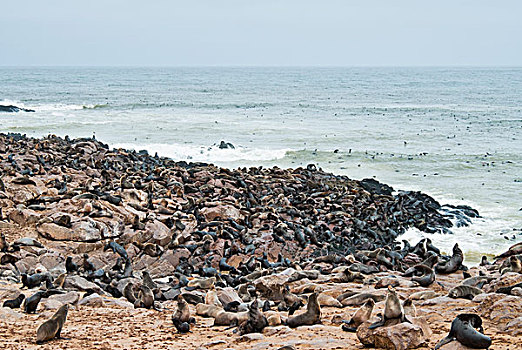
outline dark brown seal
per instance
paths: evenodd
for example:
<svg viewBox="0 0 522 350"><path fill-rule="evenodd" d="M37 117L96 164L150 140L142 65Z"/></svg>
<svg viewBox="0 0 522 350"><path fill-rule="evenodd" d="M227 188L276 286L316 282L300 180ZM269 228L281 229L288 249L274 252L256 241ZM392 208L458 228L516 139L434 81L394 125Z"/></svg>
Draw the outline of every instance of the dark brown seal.
<svg viewBox="0 0 522 350"><path fill-rule="evenodd" d="M434 349L436 350L446 344L455 340L468 347L479 349L488 349L491 345L491 338L483 334L482 320L477 314L460 314L453 320L449 334L436 345Z"/></svg>

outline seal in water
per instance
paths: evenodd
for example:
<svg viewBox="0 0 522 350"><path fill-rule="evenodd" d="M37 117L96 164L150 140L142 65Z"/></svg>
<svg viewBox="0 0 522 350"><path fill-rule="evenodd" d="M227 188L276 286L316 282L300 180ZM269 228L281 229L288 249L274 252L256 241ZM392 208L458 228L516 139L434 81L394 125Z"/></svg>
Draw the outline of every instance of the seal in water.
<svg viewBox="0 0 522 350"><path fill-rule="evenodd" d="M461 249L459 248L458 243L456 243L453 248L453 254L449 261L448 261L444 263L440 263L435 266L435 269L437 273L446 274L448 274L452 273L456 271L460 268L463 261L463 253Z"/></svg>
<svg viewBox="0 0 522 350"><path fill-rule="evenodd" d="M307 311L303 313L288 319L287 323L289 327L293 328L298 327L304 325L313 325L321 322L321 311L320 306L317 299L319 294L314 292L308 299Z"/></svg>
<svg viewBox="0 0 522 350"><path fill-rule="evenodd" d="M68 311L68 304L63 304L51 318L43 323L37 330L37 344L40 344L46 341L50 340L54 338L60 338L60 334L63 326L66 320L67 315Z"/></svg>
<svg viewBox="0 0 522 350"><path fill-rule="evenodd" d="M25 295L21 293L14 299L4 301L3 306L4 307L8 307L12 309L20 307L22 303L25 298Z"/></svg>
<svg viewBox="0 0 522 350"><path fill-rule="evenodd" d="M394 288L390 286L388 288L388 292L385 303L385 309L380 321L375 322L367 328L372 329L386 325L386 322L390 320L398 320L401 322L407 322L412 323L406 318L403 307L398 297Z"/></svg>
<svg viewBox="0 0 522 350"><path fill-rule="evenodd" d="M354 313L349 321L343 320L342 330L349 332L356 332L358 326L368 320L371 316L375 303L373 299L369 299Z"/></svg>
<svg viewBox="0 0 522 350"><path fill-rule="evenodd" d="M479 315L473 314L460 314L453 320L449 334L436 345L434 349L436 350L446 344L455 340L466 346L477 349L487 349L491 344L491 338L483 334L482 321Z"/></svg>

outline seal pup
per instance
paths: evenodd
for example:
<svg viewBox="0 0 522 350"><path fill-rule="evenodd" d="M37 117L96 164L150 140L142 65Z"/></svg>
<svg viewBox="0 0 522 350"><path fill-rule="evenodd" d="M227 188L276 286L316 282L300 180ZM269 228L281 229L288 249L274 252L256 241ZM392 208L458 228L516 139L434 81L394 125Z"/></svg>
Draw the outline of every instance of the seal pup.
<svg viewBox="0 0 522 350"><path fill-rule="evenodd" d="M268 326L268 322L266 317L259 311L259 306L256 298L250 305L249 307L247 320L239 324L238 329L239 334L242 335L252 333L260 333L264 328Z"/></svg>
<svg viewBox="0 0 522 350"><path fill-rule="evenodd" d="M473 299L476 296L483 293L484 292L480 289L472 286L466 285L458 285L450 290L448 293L448 297L456 299L457 298Z"/></svg>
<svg viewBox="0 0 522 350"><path fill-rule="evenodd" d="M415 305L413 303L412 299L408 298L403 302L403 309L406 317L407 316L416 317L417 315L417 313Z"/></svg>
<svg viewBox="0 0 522 350"><path fill-rule="evenodd" d="M216 281L216 277L211 277L207 278L193 278L195 279L189 281L187 285L188 288L186 288L187 290L202 289L211 289Z"/></svg>
<svg viewBox="0 0 522 350"><path fill-rule="evenodd" d="M463 253L461 249L459 248L458 243L456 243L453 248L453 252L452 256L447 262L443 263L438 263L435 267L435 271L438 273L444 274L448 274L452 273L456 271L461 267L463 260Z"/></svg>
<svg viewBox="0 0 522 350"><path fill-rule="evenodd" d="M134 304L136 301L136 286L131 282L130 282L126 284L123 290L123 295L130 303Z"/></svg>
<svg viewBox="0 0 522 350"><path fill-rule="evenodd" d="M388 293L386 297L384 313L381 317L381 320L373 323L367 328L374 329L386 325L387 321L392 320L397 320L400 322L407 322L411 323L406 317L404 311L403 306L401 302L398 297L394 288L390 286L388 289Z"/></svg>
<svg viewBox="0 0 522 350"><path fill-rule="evenodd" d="M370 319L375 303L373 299L369 299L359 308L355 312L349 321L343 320L342 330L349 332L356 332L359 325Z"/></svg>
<svg viewBox="0 0 522 350"><path fill-rule="evenodd" d="M321 322L321 311L320 306L318 302L318 293L314 292L309 296L308 301L307 308L306 312L300 314L290 318L287 321L287 325L292 328L298 327L304 325L313 325Z"/></svg>
<svg viewBox="0 0 522 350"><path fill-rule="evenodd" d="M4 301L3 306L4 307L8 307L12 309L20 307L22 303L25 298L25 295L21 293L15 298L10 300L8 300Z"/></svg>
<svg viewBox="0 0 522 350"><path fill-rule="evenodd" d="M453 320L449 334L444 338L435 346L434 350L436 350L446 344L456 340L465 346L477 349L488 349L491 345L491 338L483 334L482 320L477 314L460 314Z"/></svg>
<svg viewBox="0 0 522 350"><path fill-rule="evenodd" d="M68 304L63 304L51 318L43 323L37 330L37 338L36 343L41 344L54 338L60 338L61 331L66 319L68 311Z"/></svg>
<svg viewBox="0 0 522 350"><path fill-rule="evenodd" d="M38 305L42 297L44 297L45 293L44 291L39 291L37 292L31 296L25 299L24 305L24 309L25 313L35 313Z"/></svg>

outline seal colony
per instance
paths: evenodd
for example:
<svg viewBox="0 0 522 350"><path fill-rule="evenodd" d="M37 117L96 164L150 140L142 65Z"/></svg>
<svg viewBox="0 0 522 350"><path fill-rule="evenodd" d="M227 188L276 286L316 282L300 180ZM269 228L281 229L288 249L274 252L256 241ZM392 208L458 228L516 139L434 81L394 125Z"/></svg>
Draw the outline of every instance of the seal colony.
<svg viewBox="0 0 522 350"><path fill-rule="evenodd" d="M395 191L373 179L358 181L324 172L313 165L298 169L257 168L229 170L202 163L177 162L141 151L113 150L95 139L63 139L53 135L39 140L12 133L0 137L0 277L10 291L0 295L6 308L39 315L46 310L60 309L38 333L33 326L33 339L54 342L75 342L64 323L88 321L85 309L116 304L133 312L147 312L143 324L161 322L175 338L175 344L210 331L226 334L228 339L243 339L253 333L276 334L287 329L296 334L311 327L335 327L338 337L358 340L368 346L388 346L398 339L382 335L395 333L407 348L422 347L432 341L430 325L440 323L440 338L449 333L445 339L487 345L493 323L501 329L494 332L517 332L516 316L498 321L490 309L509 307L520 312L521 252L517 244L492 263L483 260L482 266L470 268L463 265L463 254L457 243L448 257L426 237L414 245L396 240L410 226L425 232L451 232L452 220L467 222L480 214L469 206L445 207L421 192ZM466 302L467 315L449 328L456 314L424 311L443 308L440 304L461 305ZM56 339L64 332L70 340ZM122 328L117 338L126 339ZM480 326L480 337L472 331Z"/></svg>

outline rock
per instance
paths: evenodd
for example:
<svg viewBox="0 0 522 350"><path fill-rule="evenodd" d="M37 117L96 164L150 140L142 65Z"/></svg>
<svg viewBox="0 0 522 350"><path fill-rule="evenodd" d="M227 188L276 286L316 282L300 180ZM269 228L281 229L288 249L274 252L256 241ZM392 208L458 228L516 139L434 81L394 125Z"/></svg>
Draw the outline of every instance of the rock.
<svg viewBox="0 0 522 350"><path fill-rule="evenodd" d="M157 220L147 223L145 227L146 236L150 235L151 237L150 242L157 244L163 247L170 243L172 238L172 234L170 229L164 224Z"/></svg>
<svg viewBox="0 0 522 350"><path fill-rule="evenodd" d="M25 112L35 112L35 110L23 108L24 107L19 107L12 105L0 105L0 112L14 113L22 111Z"/></svg>
<svg viewBox="0 0 522 350"><path fill-rule="evenodd" d="M251 333L243 335L239 337L238 337L236 341L239 342L245 342L250 341L261 340L265 338L263 334L259 333Z"/></svg>
<svg viewBox="0 0 522 350"><path fill-rule="evenodd" d="M133 309L134 305L126 300L125 298L117 298L119 299L105 297L104 299L103 297L103 303L108 306L125 309Z"/></svg>
<svg viewBox="0 0 522 350"><path fill-rule="evenodd" d="M71 228L69 228L52 223L43 223L37 227L38 232L44 237L52 240L86 242L97 241L103 238L94 220L88 218L87 220L74 222Z"/></svg>
<svg viewBox="0 0 522 350"><path fill-rule="evenodd" d="M89 295L78 302L78 305L87 306L97 307L101 307L104 306L104 300L99 294L95 293L90 295Z"/></svg>
<svg viewBox="0 0 522 350"><path fill-rule="evenodd" d="M511 295L516 296L522 297L522 288L518 287L516 287L511 290Z"/></svg>
<svg viewBox="0 0 522 350"><path fill-rule="evenodd" d="M82 291L95 291L96 293L103 294L103 292L99 286L91 282L90 282L84 278L79 276L67 276L65 280L64 287L64 289L70 289Z"/></svg>
<svg viewBox="0 0 522 350"><path fill-rule="evenodd" d="M54 310L60 308L64 303L54 299L46 299L42 300L38 307L42 310Z"/></svg>
<svg viewBox="0 0 522 350"><path fill-rule="evenodd" d="M329 295L322 293L318 295L318 301L321 307L322 306L341 307L343 307L343 305L336 299Z"/></svg>
<svg viewBox="0 0 522 350"><path fill-rule="evenodd" d="M27 209L15 209L10 212L8 218L13 222L23 227L28 226L34 226L39 222L41 218L41 214L40 214L33 210Z"/></svg>
<svg viewBox="0 0 522 350"><path fill-rule="evenodd" d="M508 272L510 273L506 273L499 278L492 281L484 286L483 289L486 293L496 292L499 288L508 287L522 282L522 273Z"/></svg>
<svg viewBox="0 0 522 350"><path fill-rule="evenodd" d="M412 323L405 322L390 326L379 327L373 330L367 329L372 323L372 321L368 321L362 324L357 330L357 336L363 345L386 349L401 350L417 348L422 344L427 341L432 334L432 332L426 321L422 318L411 318Z"/></svg>
<svg viewBox="0 0 522 350"><path fill-rule="evenodd" d="M63 305L64 304L70 304L74 305L78 302L80 298L80 294L78 292L73 291L63 294L61 294L53 295L48 298L48 300L54 300L59 302Z"/></svg>
<svg viewBox="0 0 522 350"><path fill-rule="evenodd" d="M457 341L453 341L439 348L441 350L472 350L474 349L461 344L461 343Z"/></svg>
<svg viewBox="0 0 522 350"><path fill-rule="evenodd" d="M493 322L499 324L504 325L512 321L515 315L519 315L522 314L522 303L520 297L514 296L509 296L493 293L495 294L489 294L489 297L483 300L479 305L474 308L476 313L477 313L483 317L488 319Z"/></svg>
<svg viewBox="0 0 522 350"><path fill-rule="evenodd" d="M512 320L504 326L502 330L512 336L521 336L522 334L522 317L518 317Z"/></svg>
<svg viewBox="0 0 522 350"><path fill-rule="evenodd" d="M235 220L241 218L242 216L239 210L235 207L227 204L219 205L212 207L207 207L200 209L200 213L204 215L207 221L212 221L218 217L224 220L229 218Z"/></svg>
<svg viewBox="0 0 522 350"><path fill-rule="evenodd" d="M44 254L39 257L39 262L48 270L54 269L55 268L60 265L64 265L65 259L59 254L55 252L51 253L48 253Z"/></svg>
<svg viewBox="0 0 522 350"><path fill-rule="evenodd" d="M292 330L290 327L283 325L279 325L281 326L268 326L263 329L263 334L268 337L269 337L276 334L282 335L283 334L287 334L292 332Z"/></svg>

